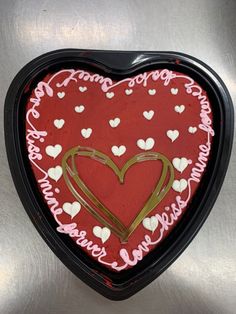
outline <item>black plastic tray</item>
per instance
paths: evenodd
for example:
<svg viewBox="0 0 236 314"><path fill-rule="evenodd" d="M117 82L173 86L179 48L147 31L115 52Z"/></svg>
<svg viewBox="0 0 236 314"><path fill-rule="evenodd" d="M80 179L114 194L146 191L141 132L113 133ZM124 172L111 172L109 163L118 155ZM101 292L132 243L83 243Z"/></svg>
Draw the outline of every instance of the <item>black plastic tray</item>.
<svg viewBox="0 0 236 314"><path fill-rule="evenodd" d="M227 169L232 145L234 120L232 103L228 92L223 82L213 70L197 59L181 53L171 52L134 52L64 49L45 54L28 63L15 77L7 93L5 104L5 139L8 158L13 179L19 195L26 211L37 229L48 245L67 267L82 280L105 297L115 300L120 300L128 298L147 285L163 272L181 253L187 246L196 234L206 219L213 205L220 190ZM164 241L133 268L116 273L109 270L90 258L67 236L56 231L57 225L43 200L36 183L28 160L25 139L25 106L28 94L23 92L27 85L29 92L35 87L35 84L49 72L62 68L81 67L110 77L114 79L121 79L128 75L137 73L152 69L166 68L185 73L191 77L203 87L207 92L213 107L215 137L213 141L212 152L202 183L194 197L190 207L179 223Z"/></svg>

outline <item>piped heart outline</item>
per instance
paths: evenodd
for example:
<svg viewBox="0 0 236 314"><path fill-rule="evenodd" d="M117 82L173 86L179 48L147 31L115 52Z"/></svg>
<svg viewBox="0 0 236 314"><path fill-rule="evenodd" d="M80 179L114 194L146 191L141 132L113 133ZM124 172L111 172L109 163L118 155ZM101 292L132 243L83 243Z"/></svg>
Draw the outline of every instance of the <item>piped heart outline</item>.
<svg viewBox="0 0 236 314"><path fill-rule="evenodd" d="M120 240L123 243L127 242L128 237L132 234L146 216L161 202L172 186L174 179L174 169L171 162L162 154L155 152L147 152L136 155L127 161L121 169L117 166L111 158L101 152L91 148L86 147L76 146L66 152L62 160L62 166L63 176L67 186L75 198L101 223L112 231ZM120 184L123 184L125 179L125 175L129 168L135 164L147 161L161 161L163 166L161 175L153 191L143 207L134 218L130 226L126 227L117 216L114 215L108 208L104 206L98 198L94 195L81 178L75 164L75 156L88 157L110 168L118 178ZM93 204L95 208L90 205L80 194L75 188L71 181L71 179ZM99 213L98 209L102 212L103 216ZM71 158L71 167L69 164ZM167 179L168 175L169 171L169 179ZM103 218L104 215L107 218Z"/></svg>

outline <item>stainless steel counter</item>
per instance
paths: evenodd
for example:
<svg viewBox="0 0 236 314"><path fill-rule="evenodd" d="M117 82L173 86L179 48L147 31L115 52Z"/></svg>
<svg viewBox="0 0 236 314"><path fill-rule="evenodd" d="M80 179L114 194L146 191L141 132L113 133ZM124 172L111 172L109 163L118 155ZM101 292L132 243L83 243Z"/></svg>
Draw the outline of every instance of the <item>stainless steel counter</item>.
<svg viewBox="0 0 236 314"><path fill-rule="evenodd" d="M8 167L3 138L3 103L8 86L16 73L22 66L33 58L48 51L64 47L130 50L168 50L184 52L192 55L207 63L223 78L236 105L236 0L220 0L110 1L62 1L56 0L46 1L0 0L0 129L0 266L0 314L31 313L37 314L112 313L154 313L202 313L236 313L236 152L234 148L228 173L219 197L206 223L189 247L171 267L149 286L127 301L113 302L105 299L89 288L72 274L49 249L36 231L23 208L15 190Z"/></svg>

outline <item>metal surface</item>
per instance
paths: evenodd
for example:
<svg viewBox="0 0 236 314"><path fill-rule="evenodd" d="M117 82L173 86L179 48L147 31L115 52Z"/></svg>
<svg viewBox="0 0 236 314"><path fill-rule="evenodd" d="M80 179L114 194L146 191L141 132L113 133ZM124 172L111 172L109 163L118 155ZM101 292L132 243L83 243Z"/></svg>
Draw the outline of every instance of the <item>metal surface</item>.
<svg viewBox="0 0 236 314"><path fill-rule="evenodd" d="M0 0L0 125L1 129L0 140L0 257L0 314L31 313L37 314L66 313L151 313L236 313L236 307L236 165L236 153L234 147L227 176L219 197L207 221L197 236L188 248L170 268L149 286L127 301L113 302L105 299L89 288L72 274L53 254L35 230L21 204L14 187L7 164L3 135L3 103L8 86L16 73L22 66L33 58L48 51L65 47L131 50L168 50L184 52L193 55L211 66L222 78L230 91L234 104L236 104L236 1L208 0L123 1L55 1L8 1Z"/></svg>

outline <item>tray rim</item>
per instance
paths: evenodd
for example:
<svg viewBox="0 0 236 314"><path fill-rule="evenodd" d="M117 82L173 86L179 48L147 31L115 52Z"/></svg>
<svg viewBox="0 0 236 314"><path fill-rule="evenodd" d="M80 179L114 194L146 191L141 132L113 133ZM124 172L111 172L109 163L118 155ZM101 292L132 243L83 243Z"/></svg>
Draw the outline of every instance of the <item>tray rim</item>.
<svg viewBox="0 0 236 314"><path fill-rule="evenodd" d="M234 124L234 117L232 101L225 85L218 75L207 65L195 58L185 54L176 52L134 51L93 50L81 49L62 49L46 53L36 58L27 64L21 69L13 80L8 90L5 102L4 117L5 143L7 152L8 161L15 186L26 211L39 233L57 256L66 266L82 280L98 292L108 298L114 300L122 300L131 296L146 286L158 276L173 263L176 258L181 254L199 230L209 214L222 185L227 169L232 147ZM32 75L49 64L63 59L70 60L74 59L80 62L88 64L94 68L99 67L108 74L123 75L127 75L148 66L157 66L165 62L169 63L170 65L181 64L181 66L189 67L205 77L214 86L214 90L221 99L221 113L225 123L221 131L220 145L215 166L218 166L218 172L213 173L208 195L202 210L198 212L199 216L189 223L187 229L179 236L177 244L170 250L164 254L160 261L149 265L135 277L134 276L123 282L110 286L105 283L114 281L102 272L94 272L94 268L89 267L68 250L68 247L59 238L58 232L51 227L49 223L40 210L35 194L32 195L22 159L22 148L19 146L20 142L19 138L20 134L17 116L19 109L19 95L26 85ZM122 65L115 62L117 55L122 56ZM130 66L130 60L139 60L134 66Z"/></svg>

